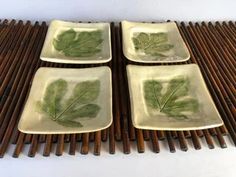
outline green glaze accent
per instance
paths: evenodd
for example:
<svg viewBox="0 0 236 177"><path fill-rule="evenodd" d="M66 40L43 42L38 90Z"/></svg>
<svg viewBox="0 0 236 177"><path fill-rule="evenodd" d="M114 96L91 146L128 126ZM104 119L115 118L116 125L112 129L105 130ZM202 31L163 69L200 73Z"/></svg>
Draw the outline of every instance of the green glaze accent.
<svg viewBox="0 0 236 177"><path fill-rule="evenodd" d="M178 77L174 78L168 82L167 87L164 93L163 92L163 83L159 81L155 80L148 80L144 81L144 96L147 106L154 109L158 110L160 112L164 113L168 116L177 119L181 120L182 119L188 119L188 118L185 114L185 112L190 112L194 113L198 111L199 107L199 104L197 99L187 97L185 96L189 96L189 83L190 85L189 79L182 77Z"/></svg>
<svg viewBox="0 0 236 177"><path fill-rule="evenodd" d="M83 118L95 118L100 110L100 107L96 104L90 103L96 100L99 94L100 90L100 81L97 80L93 81L86 81L76 84L71 95L68 99L63 99L68 90L68 85L66 81L62 79L58 79L47 86L45 95L44 96L43 101L38 101L37 104L38 110L46 115L52 120L56 122L61 125L71 127L81 127L83 126L80 122L75 120Z"/></svg>
<svg viewBox="0 0 236 177"><path fill-rule="evenodd" d="M56 50L62 52L65 56L74 57L88 57L92 56L101 51L101 44L103 41L102 37L102 33L100 30L88 32L84 31L85 32L77 32L72 29L60 33L56 38L53 39L53 45Z"/></svg>
<svg viewBox="0 0 236 177"><path fill-rule="evenodd" d="M174 46L170 44L166 43L168 42L168 37L166 33L145 33L141 32L143 33L138 33L138 35L137 36L132 38L133 43L135 48L135 50L144 52L145 54L158 57L166 57L166 55L162 53L165 52L167 52L173 48Z"/></svg>

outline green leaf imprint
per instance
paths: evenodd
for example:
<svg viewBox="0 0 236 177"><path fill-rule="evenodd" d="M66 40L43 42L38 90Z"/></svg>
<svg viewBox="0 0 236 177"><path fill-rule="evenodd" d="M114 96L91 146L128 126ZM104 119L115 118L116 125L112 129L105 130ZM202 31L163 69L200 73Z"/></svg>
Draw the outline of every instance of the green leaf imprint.
<svg viewBox="0 0 236 177"><path fill-rule="evenodd" d="M76 121L66 120L58 120L57 123L63 126L68 127L83 127L83 126L80 122Z"/></svg>
<svg viewBox="0 0 236 177"><path fill-rule="evenodd" d="M156 80L148 80L144 81L144 96L147 106L154 109L158 110L160 112L164 113L170 117L172 117L176 119L187 119L186 112L191 112L193 113L198 111L199 107L199 105L197 99L191 98L188 97L189 87L189 81L187 78L181 77L176 77L168 82L167 87L164 93L162 92L163 88L163 83Z"/></svg>
<svg viewBox="0 0 236 177"><path fill-rule="evenodd" d="M38 101L37 104L39 111L45 114L52 120L56 122L61 125L69 127L82 127L83 125L79 122L73 120L84 118L95 118L100 110L100 107L96 104L90 103L96 100L99 94L100 90L100 81L97 80L93 81L86 81L76 84L71 95L68 99L63 99L66 93L67 93L67 89L68 85L66 81L62 79L58 79L47 86L43 101Z"/></svg>
<svg viewBox="0 0 236 177"><path fill-rule="evenodd" d="M86 117L92 118L96 117L96 116L98 113L100 109L100 107L98 105L94 104L87 104L83 106L82 106L77 109L71 109L70 112L66 112L63 116L62 114L63 119L70 119L70 120L80 117L80 119L83 118L88 118Z"/></svg>
<svg viewBox="0 0 236 177"><path fill-rule="evenodd" d="M61 79L60 79L51 83L46 89L45 95L42 102L38 102L38 106L40 106L42 111L43 112L47 113L50 117L50 118L54 120L57 118L58 114L62 108L61 105L61 100L66 93L67 92L67 88L68 86L66 81Z"/></svg>
<svg viewBox="0 0 236 177"><path fill-rule="evenodd" d="M100 30L88 32L76 32L72 29L65 31L60 34L55 38L53 40L53 45L56 50L62 52L65 56L76 57L88 57L92 56L101 51L101 44L103 41L102 37L102 33Z"/></svg>
<svg viewBox="0 0 236 177"><path fill-rule="evenodd" d="M170 44L166 43L168 42L168 37L166 33L142 33L144 32L140 33L135 37L132 38L132 40L136 51L137 50L142 51L148 55L160 57L165 57L167 56L163 54L163 52L167 52L173 48L174 46Z"/></svg>

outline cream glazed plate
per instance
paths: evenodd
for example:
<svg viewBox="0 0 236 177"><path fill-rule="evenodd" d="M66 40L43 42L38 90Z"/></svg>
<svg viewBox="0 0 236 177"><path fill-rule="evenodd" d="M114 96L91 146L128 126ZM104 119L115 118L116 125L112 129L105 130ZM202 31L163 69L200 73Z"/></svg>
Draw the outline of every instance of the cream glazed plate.
<svg viewBox="0 0 236 177"><path fill-rule="evenodd" d="M103 63L107 62L111 60L111 46L110 23L81 23L69 22L57 20L53 20L50 24L49 27L44 44L40 57L43 60L52 62L63 63L81 64L98 63Z"/></svg>
<svg viewBox="0 0 236 177"><path fill-rule="evenodd" d="M181 62L185 61L190 58L190 54L180 34L177 26L175 22L159 23L139 23L126 21L122 21L122 34L123 52L126 58L130 60L135 62L150 63L160 63Z"/></svg>
<svg viewBox="0 0 236 177"><path fill-rule="evenodd" d="M155 130L193 130L217 127L223 125L223 122L217 110L206 86L199 68L196 64L188 64L186 65L156 66L142 66L128 65L127 68L128 81L131 104L131 113L133 125L137 128Z"/></svg>
<svg viewBox="0 0 236 177"><path fill-rule="evenodd" d="M61 134L80 133L98 131L106 128L110 126L112 122L112 100L111 77L111 72L109 67L100 67L81 69L72 69L52 68L42 67L36 72L29 95L19 122L18 128L21 132L33 134Z"/></svg>

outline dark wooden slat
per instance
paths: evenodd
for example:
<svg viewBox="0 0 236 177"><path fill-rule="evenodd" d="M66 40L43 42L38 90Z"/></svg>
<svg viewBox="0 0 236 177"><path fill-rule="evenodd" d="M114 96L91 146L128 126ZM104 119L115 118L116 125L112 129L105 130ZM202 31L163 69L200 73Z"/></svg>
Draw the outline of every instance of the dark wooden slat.
<svg viewBox="0 0 236 177"><path fill-rule="evenodd" d="M11 45L15 47L13 49L7 52L6 56L0 56L1 57L3 57L2 62L0 68L0 79L1 77L4 78L0 80L0 83L4 82L3 81L3 79L5 79L8 73L9 69L9 68L15 60L19 57L21 52L23 49L23 48L20 44L23 39L27 37L30 31L31 25L30 27L30 23L25 24L27 25L21 27L15 35L14 44ZM3 90L1 96L0 109L1 111L4 103L4 95L3 95L5 90ZM7 90L6 89L7 94L9 91ZM9 78L8 79L9 81Z"/></svg>
<svg viewBox="0 0 236 177"><path fill-rule="evenodd" d="M217 134L215 129L211 128L210 127L209 131L212 136L216 136Z"/></svg>
<svg viewBox="0 0 236 177"><path fill-rule="evenodd" d="M111 154L115 154L115 141L114 128L114 124L112 124L109 129L109 153Z"/></svg>
<svg viewBox="0 0 236 177"><path fill-rule="evenodd" d="M120 112L119 99L118 82L118 71L117 64L118 66L117 51L117 47L116 40L118 40L116 37L116 30L114 26L114 23L112 23L111 26L111 32L112 50L112 62L111 66L112 70L112 85L113 95L113 115L114 123L115 139L119 141L120 139L121 141L121 129L120 120L121 116Z"/></svg>
<svg viewBox="0 0 236 177"><path fill-rule="evenodd" d="M15 106L13 107L15 108L12 114L8 125L4 135L0 150L0 156L2 157L4 154L8 146L12 132L16 123L17 123L17 116L18 118L21 110L21 108L23 103L28 89L29 85L30 76L28 74L26 78L25 80L24 78L24 86L21 88L19 88L19 85L17 91L20 91L20 93L18 97L17 96L18 100ZM36 56L39 55L39 51L41 50L37 50L37 52L35 54ZM36 42L32 39L30 43ZM38 44L38 48L41 48L40 44L39 46ZM28 50L32 49L29 46ZM27 73L29 74L30 72ZM26 54L25 56L27 56ZM44 24L45 26L45 23Z"/></svg>
<svg viewBox="0 0 236 177"><path fill-rule="evenodd" d="M26 52L26 54L30 51L26 48L28 47L32 47L33 43L28 39L30 38L32 33L34 33L34 35L36 35L37 31L36 29L35 33L32 27L33 26L28 26L28 28L25 34L26 35L20 35L22 36L21 41L17 41L19 42L15 45L20 45L19 49L12 52L10 51L9 50L6 56L5 55L7 61L6 64L2 70L0 77L0 86L1 84L0 91L0 95L2 96L1 101L1 106L0 108L2 108L2 104L4 103L3 95L8 85L8 82L12 82L13 79L17 73L19 69L21 63L23 63L23 61L21 62L21 58ZM9 59L9 57L11 59L11 63ZM36 28L37 28L38 24L35 25L37 25ZM28 25L30 25L29 22ZM1 66L3 66L2 64Z"/></svg>
<svg viewBox="0 0 236 177"><path fill-rule="evenodd" d="M224 135L228 135L228 131L226 127L225 126L224 124L223 126L219 127L222 134L222 135L226 136Z"/></svg>
<svg viewBox="0 0 236 177"><path fill-rule="evenodd" d="M200 68L206 82L209 89L210 90L216 105L217 105L219 112L220 110L221 115L224 120L224 122L226 125L235 144L236 144L236 136L233 128L228 118L222 105L224 102L224 99L220 92L219 93L218 91L216 95L216 89L215 90L211 82L208 77L211 77L211 75L208 75L207 68L202 65L199 54L200 53L193 44L194 43L189 32L188 31L184 23L181 23L181 31L184 37L187 38L188 44L190 45L189 50L191 53L193 57L194 62L199 64ZM221 100L223 99L223 101L220 101L219 100L219 95L221 98ZM196 56L197 58L197 59L195 58ZM194 51L194 56L193 54ZM214 81L213 82L214 84Z"/></svg>
<svg viewBox="0 0 236 177"><path fill-rule="evenodd" d="M217 134L216 136L218 140L221 147L222 148L226 148L227 146L225 141L223 137L219 128L217 126L216 130Z"/></svg>
<svg viewBox="0 0 236 177"><path fill-rule="evenodd" d="M172 153L176 152L175 146L171 135L170 131L165 131L168 144L170 152Z"/></svg>
<svg viewBox="0 0 236 177"><path fill-rule="evenodd" d="M150 134L149 130L142 130L143 132L143 137L145 141L149 141L150 139Z"/></svg>
<svg viewBox="0 0 236 177"><path fill-rule="evenodd" d="M203 64L206 65L211 72L211 75L209 75L215 78L213 79L212 79L217 85L216 90L217 88L222 95L223 95L224 99L227 99L227 104L225 110L228 110L229 112L230 115L231 113L229 110L229 109L234 110L235 110L234 104L235 105L236 105L234 96L230 89L231 88L228 88L227 84L221 74L223 73L223 70L221 73L217 72L219 68L217 68L213 61L213 59L210 55L210 54L206 48L206 46L204 43L203 38L201 38L201 37L193 27L192 23L190 23L190 32L192 32L193 36L194 39L195 37L195 42L196 42L199 49L202 53L202 56L207 59L203 60ZM235 126L236 126L236 124L234 120L232 123L234 122Z"/></svg>
<svg viewBox="0 0 236 177"><path fill-rule="evenodd" d="M70 134L65 134L64 138L64 142L67 143L70 141Z"/></svg>
<svg viewBox="0 0 236 177"><path fill-rule="evenodd" d="M208 56L209 64L213 66L212 68L220 74L218 74L220 81L221 79L222 84L224 84L226 91L226 92L231 91L231 88L234 88L233 84L232 84L235 79L233 78L231 73L229 72L228 71L228 66L227 68L222 60L224 60L224 56L220 55L218 51L216 50L214 45L213 44L214 42L209 39L207 35L208 34L206 31L202 32L200 27L199 24L196 23L196 27L194 28L198 34L199 38L200 38L205 50L209 51ZM235 96L236 95L230 94L227 95L231 98L232 104L236 105ZM225 82L222 81L224 80Z"/></svg>
<svg viewBox="0 0 236 177"><path fill-rule="evenodd" d="M53 134L52 137L52 143L57 143L58 139L58 135L57 134Z"/></svg>
<svg viewBox="0 0 236 177"><path fill-rule="evenodd" d="M82 136L82 144L80 153L83 154L88 154L89 150L89 133L84 133Z"/></svg>
<svg viewBox="0 0 236 177"><path fill-rule="evenodd" d="M222 24L225 28L226 30L227 28L228 32L234 40L235 44L236 42L236 31L233 26L232 26L228 24L227 24L224 20Z"/></svg>
<svg viewBox="0 0 236 177"><path fill-rule="evenodd" d="M7 113L8 112L9 114L10 105L14 105L13 104L11 100L14 98L16 99L16 97L14 97L14 94L16 92L16 88L17 88L19 84L18 83L19 78L20 80L21 73L17 75L17 78L9 76L8 73L4 81L9 80L11 80L11 82L14 82L12 88L9 92L9 95L2 95L0 105L0 112L1 110L0 117L0 125L2 126L6 126L7 120L9 120L5 118L5 116ZM25 39L29 37L31 30L31 28L28 28L28 30L24 37ZM5 81L5 85L1 85L3 86L0 88L2 91L2 94L7 86L7 84ZM21 52L17 53L20 55L18 56L19 58L22 50L26 50L27 46L20 48L19 51ZM18 68L11 68L12 72L15 71L15 73L19 73L17 69ZM28 57L28 53L26 53L24 58L24 62L26 62L26 58ZM29 61L28 65L32 64ZM23 69L23 64L20 66L22 66L21 69ZM6 103L4 105L4 103L6 99ZM1 129L4 131L4 128ZM13 106L11 109L14 108ZM31 45L32 47L32 42ZM15 56L14 58L16 58Z"/></svg>
<svg viewBox="0 0 236 177"><path fill-rule="evenodd" d="M19 138L17 140L16 147L13 154L13 157L17 158L18 156L19 158L19 155L21 152L24 145L24 140L25 134L21 133L19 136Z"/></svg>
<svg viewBox="0 0 236 177"><path fill-rule="evenodd" d="M187 151L188 149L188 148L185 138L183 131L177 131L178 141L179 139L180 149L183 151Z"/></svg>
<svg viewBox="0 0 236 177"><path fill-rule="evenodd" d="M31 135L27 134L25 137L24 143L25 142L26 143L30 143L31 141ZM36 68L38 68L42 62L40 60L36 61L37 60L33 61L32 65L34 66L33 62L34 63L36 63ZM45 31L42 31L43 38L45 36L46 32L46 26L44 25L42 29L43 30ZM42 41L39 41L39 45L40 43L42 46L43 39L41 35L40 34L42 33L39 33L38 41L40 39ZM17 134L13 135L13 137L15 140L14 141L18 140L17 139ZM19 144L18 144L19 147L23 146ZM31 81L32 83L32 80Z"/></svg>
<svg viewBox="0 0 236 177"><path fill-rule="evenodd" d="M16 144L20 133L18 130L19 129L14 129L11 142L12 144Z"/></svg>
<svg viewBox="0 0 236 177"><path fill-rule="evenodd" d="M30 144L31 143L32 135L30 134L26 134L24 141L25 144Z"/></svg>
<svg viewBox="0 0 236 177"><path fill-rule="evenodd" d="M45 143L46 139L46 135L45 134L41 134L40 136L39 134L39 143Z"/></svg>
<svg viewBox="0 0 236 177"><path fill-rule="evenodd" d="M28 154L29 157L34 157L37 151L38 147L38 139L39 135L35 134L34 133L32 140L30 148Z"/></svg>
<svg viewBox="0 0 236 177"><path fill-rule="evenodd" d="M227 32L226 34L223 28L222 30L222 28L218 23L217 25L216 23L215 28L219 33L222 37L226 43L227 46L232 50L234 55L236 55L236 46L232 42L230 38L230 37L227 36ZM208 24L212 25L212 23L210 23Z"/></svg>
<svg viewBox="0 0 236 177"><path fill-rule="evenodd" d="M199 141L198 137L196 133L196 131L190 131L192 140L193 142L194 148L197 150L201 149L201 145Z"/></svg>
<svg viewBox="0 0 236 177"><path fill-rule="evenodd" d="M196 130L196 132L199 137L203 137L204 135L202 131L203 130Z"/></svg>
<svg viewBox="0 0 236 177"><path fill-rule="evenodd" d="M130 145L129 136L127 131L124 130L126 129L122 129L122 139L123 147L123 151L125 154L129 154L130 152Z"/></svg>
<svg viewBox="0 0 236 177"><path fill-rule="evenodd" d="M97 131L96 133L95 131L95 135L94 148L94 155L100 155L101 147L101 131Z"/></svg>
<svg viewBox="0 0 236 177"><path fill-rule="evenodd" d="M185 131L183 132L185 137L186 138L191 138L191 136L190 131Z"/></svg>
<svg viewBox="0 0 236 177"><path fill-rule="evenodd" d="M8 34L4 39L0 45L0 65L1 65L3 61L4 63L4 57L8 51L14 48L14 44L16 44L17 39L19 35L18 35L20 30L21 31L23 27L23 23L24 22L20 21L13 27L12 26L12 30L10 30ZM6 59L5 62L7 62Z"/></svg>
<svg viewBox="0 0 236 177"><path fill-rule="evenodd" d="M1 29L0 36L0 51L1 57L4 56L3 51L2 53L3 49L4 49L11 38L12 37L12 33L17 31L17 27L19 28L18 24L19 26L19 24L22 25L22 21L19 21L17 25L15 26L16 21L14 20L12 20L9 25L2 30Z"/></svg>
<svg viewBox="0 0 236 177"><path fill-rule="evenodd" d="M210 135L210 134L208 130L203 130L204 136L208 145L209 149L214 149L214 144Z"/></svg>
<svg viewBox="0 0 236 177"><path fill-rule="evenodd" d="M234 66L236 62L235 60L236 56L236 54L234 50L232 50L232 48L230 44L228 43L227 39L222 36L221 34L211 22L208 23L208 28L214 35L218 40L218 41L221 45L221 48L223 48L223 52L224 51L231 57L225 58L229 64L229 65Z"/></svg>
<svg viewBox="0 0 236 177"><path fill-rule="evenodd" d="M0 25L0 30L1 32L8 26L9 22L9 20L8 19L4 19ZM0 32L0 36L1 38L1 34ZM14 20L14 19L13 18L13 20Z"/></svg>
<svg viewBox="0 0 236 177"><path fill-rule="evenodd" d="M178 138L177 132L175 131L171 131L171 135L174 139Z"/></svg>
<svg viewBox="0 0 236 177"><path fill-rule="evenodd" d="M45 141L43 156L49 156L51 152L52 142L52 135L47 135L46 138L46 143Z"/></svg>
<svg viewBox="0 0 236 177"><path fill-rule="evenodd" d="M108 133L108 129L104 129L106 130L102 130L101 133L101 139L104 143L105 142L107 141Z"/></svg>
<svg viewBox="0 0 236 177"><path fill-rule="evenodd" d="M229 21L228 23L232 30L236 33L236 27L232 21Z"/></svg>
<svg viewBox="0 0 236 177"><path fill-rule="evenodd" d="M76 134L76 141L79 142L82 140L82 134Z"/></svg>
<svg viewBox="0 0 236 177"><path fill-rule="evenodd" d="M212 79L213 82L216 82L215 87L215 88L219 88L219 92L218 95L222 95L222 100L225 106L224 109L227 112L229 120L232 125L234 129L235 132L236 128L236 123L234 119L233 112L234 114L235 112L234 102L232 103L231 101L235 101L235 98L234 100L233 96L229 98L228 96L232 96L228 94L233 92L228 88L226 82L223 86L222 84L223 80L224 80L220 74L215 74L215 70L217 70L217 68L212 68L213 63L208 63L207 64L208 60L203 60L203 64L207 66L209 67L207 68L211 71L211 75L208 76L214 76L215 79ZM198 44L199 49L201 49L201 47L205 47L204 43L200 40L203 38L200 38L194 29L192 24L190 22L190 32L192 32L193 36L194 37L199 37L199 38L195 40L197 44L199 40L201 43L202 44ZM210 56L210 55L205 56L203 52L203 54L204 58L208 58L209 60L213 60L212 59ZM218 76L220 77L221 81L217 80L219 79ZM225 100L226 98L227 102L226 104ZM231 113L232 110L233 113ZM231 98L232 100L229 99ZM196 33L196 36L195 35ZM226 89L228 90L225 90Z"/></svg>
<svg viewBox="0 0 236 177"><path fill-rule="evenodd" d="M89 140L90 142L94 142L95 138L95 133L93 132L91 133L89 133Z"/></svg>
<svg viewBox="0 0 236 177"><path fill-rule="evenodd" d="M121 128L122 128L121 132L122 136L123 148L124 153L129 154L130 152L130 148L129 131L128 118L126 100L127 97L126 97L123 95L127 93L126 92L124 88L125 82L124 84L123 79L122 74L123 76L122 66L123 64L121 60L122 59L120 55L121 51L122 51L121 42L120 40L117 40L117 47L119 52L117 54L117 58L116 58L118 62L117 63L118 77L119 85L123 86L121 87L119 87L119 92L120 104L119 102L121 113L121 121L122 125ZM119 29L116 29L116 31L117 39L121 39L119 31Z"/></svg>
<svg viewBox="0 0 236 177"><path fill-rule="evenodd" d="M209 27L204 23L203 22L201 28L203 32L204 30L205 35L207 35L209 41L211 42L210 45L214 45L214 52L216 52L218 53L216 54L221 56L221 59L215 59L213 60L219 63L219 67L221 65L225 66L223 67L228 69L227 70L226 72L230 72L232 77L233 72L236 72L236 69L233 67L231 67L233 63L230 61L235 59L234 58L228 50L227 46L223 45L223 43L222 41L217 39L217 34L214 29L213 29Z"/></svg>
<svg viewBox="0 0 236 177"><path fill-rule="evenodd" d="M59 136L58 134L58 137L56 149L56 153L54 153L58 156L61 156L63 154L64 148L64 137L65 135L64 134L60 134Z"/></svg>
<svg viewBox="0 0 236 177"><path fill-rule="evenodd" d="M153 152L158 153L160 152L159 142L158 141L158 137L156 131L149 131L151 135L150 134L152 143Z"/></svg>
<svg viewBox="0 0 236 177"><path fill-rule="evenodd" d="M165 140L165 135L164 131L157 131L157 135L159 140Z"/></svg>
<svg viewBox="0 0 236 177"><path fill-rule="evenodd" d="M120 66L119 69L119 74L122 86L121 84L120 87L120 95L122 98L122 102L121 109L125 115L125 119L127 116L127 122L126 120L128 126L129 138L131 141L135 140L136 136L135 129L132 123L131 118L130 103L129 96L129 92L127 83L126 65L127 61L123 54L122 49L122 35L121 24L118 31L119 37L120 40L118 40L120 48L120 53L118 58L119 62L118 65Z"/></svg>
<svg viewBox="0 0 236 177"><path fill-rule="evenodd" d="M230 30L232 29L228 28L228 26L224 24L224 21L221 25L219 22L216 22L216 25L219 25L221 28L222 29L224 30L226 35L230 38L231 41L234 45L236 42L236 37L234 35L236 34L232 34L235 32Z"/></svg>
<svg viewBox="0 0 236 177"><path fill-rule="evenodd" d="M9 23L7 19L3 20L3 21L0 26L0 39L4 38L2 36L3 32L4 34L4 29L7 28L8 24Z"/></svg>
<svg viewBox="0 0 236 177"><path fill-rule="evenodd" d="M136 135L137 146L138 152L141 153L145 152L145 147L144 142L143 133L141 129L136 129L136 133L137 137Z"/></svg>
<svg viewBox="0 0 236 177"><path fill-rule="evenodd" d="M214 148L214 145L210 136L207 130L204 130L204 135L206 139L208 146L210 149ZM184 37L183 32L182 35L186 42L185 35ZM188 48L190 49L189 45ZM191 54L191 49L190 52ZM183 31L179 31L181 32ZM213 128L212 130L214 130ZM182 24L183 26L183 23Z"/></svg>
<svg viewBox="0 0 236 177"><path fill-rule="evenodd" d="M70 137L70 143L69 154L71 155L75 155L76 150L77 146L76 139L76 134L72 134Z"/></svg>

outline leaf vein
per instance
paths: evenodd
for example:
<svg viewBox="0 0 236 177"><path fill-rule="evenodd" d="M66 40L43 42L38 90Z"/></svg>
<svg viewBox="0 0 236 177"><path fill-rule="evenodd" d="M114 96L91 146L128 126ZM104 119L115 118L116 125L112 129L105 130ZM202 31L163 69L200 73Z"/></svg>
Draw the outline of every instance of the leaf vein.
<svg viewBox="0 0 236 177"><path fill-rule="evenodd" d="M174 94L178 91L180 87L184 85L184 83L181 84L181 82L173 91L165 101L163 105L160 110L161 113L164 108L165 110L165 107L171 98L171 96L172 98Z"/></svg>

